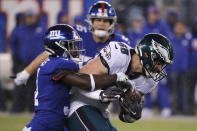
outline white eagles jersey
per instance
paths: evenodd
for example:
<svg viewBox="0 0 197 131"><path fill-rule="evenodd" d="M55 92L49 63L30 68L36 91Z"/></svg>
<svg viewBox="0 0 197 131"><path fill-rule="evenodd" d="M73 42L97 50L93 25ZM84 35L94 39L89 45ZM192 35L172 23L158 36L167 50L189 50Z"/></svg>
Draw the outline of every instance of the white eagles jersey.
<svg viewBox="0 0 197 131"><path fill-rule="evenodd" d="M110 44L108 45L100 51L100 56L102 61L106 68L107 66L109 73L110 74L114 74L120 72L126 73L127 69L132 68L128 66L130 66L131 58L132 60L132 55L130 50L135 50L126 44L122 42L110 42ZM147 78L142 75L134 79L132 79L132 82L134 82L136 89L142 93L145 94L149 93L157 86L158 82L156 82L151 78Z"/></svg>
<svg viewBox="0 0 197 131"><path fill-rule="evenodd" d="M132 55L130 51L132 48L126 44L122 42L117 42L113 41L111 42L101 50L99 55L104 66L108 68L108 73L110 74L114 74L120 72L126 73L127 69L129 68L132 56L130 55ZM109 117L109 113L107 111L108 104L102 103L100 102L99 98L100 92L103 90L98 90L90 92L85 91L78 88L72 88L71 93L71 100L69 117L71 116L73 112L77 110L79 108L85 105L89 105L93 106L97 108L102 112L104 117ZM158 84L155 82L150 78L146 78L143 76L141 76L137 78L132 80L136 86L136 89L141 92L145 94L151 91Z"/></svg>
<svg viewBox="0 0 197 131"><path fill-rule="evenodd" d="M132 48L126 44L122 42L118 42L112 41L105 47L100 51L100 54L101 60L105 66L106 67L108 68L109 74L114 74L120 72L124 72L125 74L127 70L131 60L130 48L131 50Z"/></svg>
<svg viewBox="0 0 197 131"><path fill-rule="evenodd" d="M100 58L101 56L103 60L107 62L105 63L110 66L108 68L110 72L108 73L112 74L120 72L126 72L127 69L130 62L131 58L129 51L132 48L125 44L126 43L112 41L100 51ZM77 88L72 88L71 91L71 98L70 111L69 116L71 116L74 111L81 107L85 105L89 105L97 107L103 114L104 117L109 117L109 113L106 110L109 104L101 103L99 99L100 92L103 90L98 90L90 92L85 91Z"/></svg>

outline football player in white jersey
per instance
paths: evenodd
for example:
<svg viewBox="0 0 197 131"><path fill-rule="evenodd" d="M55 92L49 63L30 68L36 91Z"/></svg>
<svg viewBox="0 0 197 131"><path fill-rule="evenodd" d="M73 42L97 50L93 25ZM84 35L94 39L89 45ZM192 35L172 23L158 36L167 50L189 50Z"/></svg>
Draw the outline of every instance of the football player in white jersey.
<svg viewBox="0 0 197 131"><path fill-rule="evenodd" d="M79 72L83 73L104 74L112 74L116 72L124 72L129 75L130 78L134 84L137 91L142 95L146 94L152 91L157 85L159 80L163 79L166 75L163 69L168 65L172 65L173 55L173 48L169 40L164 36L160 34L147 34L141 41L137 46L135 50L130 47L124 43L112 41L112 42L100 51L99 56L94 59L90 62L85 65ZM87 130L116 130L111 125L108 120L108 114L106 109L109 103L103 103L101 102L103 98L107 98L107 94L102 95L102 90L98 90L93 92L88 92L77 90L73 92L71 102L71 107L69 115L68 126L72 130L82 129ZM118 115L122 121L128 122L132 122L140 118L141 110L135 110L133 114L128 114L128 112L122 112ZM77 127L73 127L75 123L80 123ZM138 116L135 115L137 112Z"/></svg>

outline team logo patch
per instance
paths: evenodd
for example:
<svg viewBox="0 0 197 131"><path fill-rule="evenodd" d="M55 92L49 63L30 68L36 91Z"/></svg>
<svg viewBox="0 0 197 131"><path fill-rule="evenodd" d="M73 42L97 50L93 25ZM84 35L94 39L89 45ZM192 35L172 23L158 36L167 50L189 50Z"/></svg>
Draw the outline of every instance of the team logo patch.
<svg viewBox="0 0 197 131"><path fill-rule="evenodd" d="M60 34L60 30L52 30L54 31L50 31L50 40L55 39L59 39L61 35Z"/></svg>
<svg viewBox="0 0 197 131"><path fill-rule="evenodd" d="M163 60L169 63L170 63L169 57L169 53L167 49L163 46L152 39L152 41L151 41L153 49L158 53Z"/></svg>

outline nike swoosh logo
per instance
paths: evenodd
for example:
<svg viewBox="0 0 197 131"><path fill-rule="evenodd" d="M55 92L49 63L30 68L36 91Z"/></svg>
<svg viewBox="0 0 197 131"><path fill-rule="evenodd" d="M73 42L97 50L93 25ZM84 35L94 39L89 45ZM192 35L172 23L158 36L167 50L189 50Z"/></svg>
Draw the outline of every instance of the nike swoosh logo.
<svg viewBox="0 0 197 131"><path fill-rule="evenodd" d="M131 111L132 114L135 115L136 115L136 112Z"/></svg>

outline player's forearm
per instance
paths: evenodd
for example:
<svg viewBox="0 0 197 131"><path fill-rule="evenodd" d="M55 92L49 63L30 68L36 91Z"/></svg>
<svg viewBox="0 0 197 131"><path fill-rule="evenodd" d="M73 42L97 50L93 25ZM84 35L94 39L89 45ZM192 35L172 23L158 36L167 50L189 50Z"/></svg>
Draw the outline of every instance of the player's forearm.
<svg viewBox="0 0 197 131"><path fill-rule="evenodd" d="M117 75L115 74L111 75L93 75L94 77L96 88L94 89L105 89L110 86L115 85L115 84L117 80Z"/></svg>
<svg viewBox="0 0 197 131"><path fill-rule="evenodd" d="M38 69L42 62L44 62L46 58L48 58L49 55L45 52L42 53L38 56L25 68L26 72L30 74L31 75L32 74Z"/></svg>
<svg viewBox="0 0 197 131"><path fill-rule="evenodd" d="M92 81L90 75L86 74L76 73L73 72L69 74L64 76L61 80L62 83L63 81L63 83L78 87L82 89L90 91L90 90L94 90L108 87L109 86L114 85L117 79L117 75L116 74L112 75L91 75L93 76L93 80Z"/></svg>
<svg viewBox="0 0 197 131"><path fill-rule="evenodd" d="M30 63L32 64L30 64L22 71L18 73L17 74L15 79L14 80L15 84L19 86L19 85L26 84L29 78L38 68L41 64L48 56L49 55L45 52L41 53L38 57L35 58L37 59L33 59L35 60Z"/></svg>

